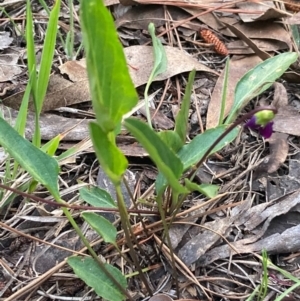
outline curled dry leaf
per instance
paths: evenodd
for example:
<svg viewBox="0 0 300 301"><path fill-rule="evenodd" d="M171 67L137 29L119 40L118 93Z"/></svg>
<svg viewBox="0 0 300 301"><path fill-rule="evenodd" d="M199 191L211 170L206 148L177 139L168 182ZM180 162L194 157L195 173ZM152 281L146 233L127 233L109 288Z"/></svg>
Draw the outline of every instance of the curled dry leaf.
<svg viewBox="0 0 300 301"><path fill-rule="evenodd" d="M267 174L273 173L273 172L277 171L287 158L289 147L289 145L287 141L288 135L283 133L275 133L268 139L270 146L270 155L266 157L263 163L255 170L254 174L254 178L257 179Z"/></svg>
<svg viewBox="0 0 300 301"><path fill-rule="evenodd" d="M287 142L288 135L283 133L274 133L269 140L270 148L270 153L271 153L269 162L267 170L268 173L272 173L278 170L280 166L284 163L286 159L288 154L289 147L288 140Z"/></svg>
<svg viewBox="0 0 300 301"><path fill-rule="evenodd" d="M272 20L280 18L285 18L290 16L290 14L283 10L277 9L275 6L274 1L264 1L262 5L261 3L249 2L245 2L237 3L237 7L238 7L243 11L245 11L238 14L241 18L243 22L255 22L259 20ZM260 13L254 13L256 12L262 12Z"/></svg>
<svg viewBox="0 0 300 301"><path fill-rule="evenodd" d="M288 105L288 97L286 89L282 83L276 82L273 84L274 88L274 98L272 104L272 105L278 109L280 108Z"/></svg>

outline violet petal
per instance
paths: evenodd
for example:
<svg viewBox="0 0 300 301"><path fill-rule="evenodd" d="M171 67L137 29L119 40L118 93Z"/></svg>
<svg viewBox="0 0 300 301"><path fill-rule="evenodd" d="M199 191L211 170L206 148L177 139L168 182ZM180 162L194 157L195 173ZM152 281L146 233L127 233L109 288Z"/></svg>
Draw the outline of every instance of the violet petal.
<svg viewBox="0 0 300 301"><path fill-rule="evenodd" d="M260 127L260 126L256 124L256 117L257 116L253 115L250 120L247 121L245 125L245 127L248 127L252 129L256 129Z"/></svg>
<svg viewBox="0 0 300 301"><path fill-rule="evenodd" d="M272 134L273 130L273 122L270 122L265 125L265 126L260 128L259 131L262 136L266 139L270 138Z"/></svg>

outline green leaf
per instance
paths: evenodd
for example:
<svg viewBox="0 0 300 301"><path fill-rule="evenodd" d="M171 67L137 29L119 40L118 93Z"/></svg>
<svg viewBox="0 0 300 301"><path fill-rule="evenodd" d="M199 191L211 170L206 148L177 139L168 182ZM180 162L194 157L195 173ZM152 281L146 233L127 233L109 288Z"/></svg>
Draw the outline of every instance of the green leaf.
<svg viewBox="0 0 300 301"><path fill-rule="evenodd" d="M58 135L54 137L49 141L45 144L43 145L41 149L49 155L52 156L54 156L59 146L59 144L61 140L61 135Z"/></svg>
<svg viewBox="0 0 300 301"><path fill-rule="evenodd" d="M226 130L227 126L223 125L212 129L207 130L202 134L198 135L188 144L182 147L178 153L180 159L184 166L184 170L188 169L193 165L200 161L203 156L208 149L222 133ZM211 155L221 149L233 140L235 139L239 132L239 128L235 128L225 137L224 137L212 151Z"/></svg>
<svg viewBox="0 0 300 301"><path fill-rule="evenodd" d="M188 192L185 188L179 184L178 179L182 175L183 169L182 163L172 150L167 145L148 125L136 119L132 118L129 118L124 121L125 126L145 149L149 154L151 158L155 163L160 172L165 176L168 182L173 189L178 192L183 193Z"/></svg>
<svg viewBox="0 0 300 301"><path fill-rule="evenodd" d="M135 89L130 77L122 45L119 40L111 14L104 5L103 1L95 0L81 1L81 13L80 13L84 44L86 53L87 69L93 105L97 121L102 129L105 133L112 131L120 124L123 115L128 112L135 106L138 101L138 97Z"/></svg>
<svg viewBox="0 0 300 301"><path fill-rule="evenodd" d="M182 141L179 136L175 131L167 130L168 131L163 131L158 133L158 136L165 142L167 146L173 150L175 154L182 146Z"/></svg>
<svg viewBox="0 0 300 301"><path fill-rule="evenodd" d="M87 223L101 236L106 243L116 244L116 240L117 232L116 228L106 219L103 217L93 212L84 212L83 211L82 216Z"/></svg>
<svg viewBox="0 0 300 301"><path fill-rule="evenodd" d="M188 121L190 105L190 102L192 91L195 75L195 70L193 70L189 75L189 77L187 85L185 90L185 94L182 101L181 108L177 115L175 119L175 130L174 130L179 136L182 142L182 146L183 146L186 140L187 131L188 125Z"/></svg>
<svg viewBox="0 0 300 301"><path fill-rule="evenodd" d="M82 259L78 257L70 257L67 261L74 271L77 276L81 279L88 285L94 289L97 295L107 300L112 301L121 301L125 299L125 297L115 286L100 268L97 262L93 259L89 257L86 257ZM127 285L125 278L119 270L108 264L105 264L105 267L113 276L119 283L125 289Z"/></svg>
<svg viewBox="0 0 300 301"><path fill-rule="evenodd" d="M25 132L26 125L28 112L28 105L30 97L30 94L32 90L32 85L33 79L35 72L35 70L33 70L30 74L28 83L27 84L22 100L21 104L17 117L16 122L14 127L17 132L22 136L24 136Z"/></svg>
<svg viewBox="0 0 300 301"><path fill-rule="evenodd" d="M264 61L248 72L244 75L238 83L235 90L235 97L233 106L231 111L226 121L226 124L232 123L238 114L241 109L252 99L263 92L271 86L275 80L279 78L289 67L293 63L297 60L298 54L294 52L286 52L273 57L268 59Z"/></svg>
<svg viewBox="0 0 300 301"><path fill-rule="evenodd" d="M106 191L98 187L94 187L86 188L88 187L84 187L79 190L79 191L81 199L82 199L89 204L95 207L113 208L117 208L116 204L109 193Z"/></svg>
<svg viewBox="0 0 300 301"><path fill-rule="evenodd" d="M151 36L152 40L153 47L154 61L154 65L145 88L144 96L145 100L146 111L147 119L149 126L152 127L149 107L148 94L149 88L155 77L164 72L167 70L167 56L164 48L161 42L155 35L155 27L153 23L149 23L148 30Z"/></svg>
<svg viewBox="0 0 300 301"><path fill-rule="evenodd" d="M30 0L27 0L26 7L26 43L27 59L27 63L28 69L30 73L30 80L32 84L33 93L35 93L36 79L36 61L35 52L34 37L33 20L31 8L31 4Z"/></svg>
<svg viewBox="0 0 300 301"><path fill-rule="evenodd" d="M55 198L59 199L58 182L59 167L57 161L53 158L49 156L18 134L4 119L0 118L0 143L13 158L36 180L46 187L51 193Z"/></svg>
<svg viewBox="0 0 300 301"><path fill-rule="evenodd" d="M89 125L90 134L97 157L103 169L112 181L114 185L115 185L121 182L122 176L126 170L128 163L126 158L124 155L116 145L114 141L110 137L110 135L114 137L111 133L105 133L99 125L93 122L92 121Z"/></svg>
<svg viewBox="0 0 300 301"><path fill-rule="evenodd" d="M218 192L219 187L218 185L208 184L201 184L199 185L195 183L190 181L189 179L185 178L185 184L188 189L192 192L193 191L197 191L210 198L212 198L216 196Z"/></svg>
<svg viewBox="0 0 300 301"><path fill-rule="evenodd" d="M183 165L183 170L185 171L193 165L197 164L202 158L208 149L215 141L226 129L227 126L223 125L212 129L207 130L202 134L196 136L189 144L185 145L181 148L177 154L181 161ZM221 149L233 140L238 134L240 128L235 128L225 137L218 144L212 151L210 154L214 153ZM160 173L159 173L155 183L155 188L157 193L159 193L167 187L167 182L164 176Z"/></svg>
<svg viewBox="0 0 300 301"><path fill-rule="evenodd" d="M45 35L45 39L42 52L41 58L40 69L37 82L37 89L34 100L36 108L36 112L38 115L41 111L44 99L47 89L49 81L50 73L52 66L53 58L55 49L56 41L58 26L58 21L60 10L60 6L61 0L56 0L52 10L49 17L47 29Z"/></svg>
<svg viewBox="0 0 300 301"><path fill-rule="evenodd" d="M151 36L152 40L153 47L154 53L154 65L150 76L149 81L153 81L155 77L164 72L167 70L167 58L165 50L161 42L155 35L155 27L153 23L149 23L148 30Z"/></svg>

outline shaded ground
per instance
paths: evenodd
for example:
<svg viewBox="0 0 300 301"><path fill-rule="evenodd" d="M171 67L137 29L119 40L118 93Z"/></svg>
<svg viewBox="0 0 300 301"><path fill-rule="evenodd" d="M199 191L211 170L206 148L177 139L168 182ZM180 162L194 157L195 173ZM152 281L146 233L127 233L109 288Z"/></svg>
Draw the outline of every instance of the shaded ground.
<svg viewBox="0 0 300 301"><path fill-rule="evenodd" d="M296 64L277 84L249 104L246 111L259 105L274 104L280 109L274 125L275 133L269 141L263 141L257 133L246 130L231 144L210 158L197 174L199 183L215 183L221 186L219 196L210 200L196 193L187 199L170 231L172 246L176 255L176 269L172 268L169 245L160 250L162 236L160 220L150 215L142 218L149 230L145 235L138 217L131 218L139 247L137 251L142 267L150 269L146 275L152 292L168 294L177 300L176 287L182 299L207 300L245 300L261 282L262 272L260 253L265 248L273 263L299 278L300 217L299 176L299 97L298 92L299 68ZM225 57L217 53L224 44L212 45L203 40L199 33L200 28L209 28L228 48L230 59L230 73L226 112L232 105L235 85L242 75L271 54L296 49L295 34L298 14L293 17L283 7L257 6L253 3L233 5L199 16L192 21L186 19L197 14L197 10L159 5L124 7L116 3L108 3L115 18L121 42L124 46L130 72L141 99L153 64L151 42L147 29L149 22L154 22L166 48L169 63L168 69L151 87L153 125L159 130L172 129L185 88L188 72L195 68L197 72L191 109L189 139L216 125L220 105ZM1 257L0 294L3 300L69 300L62 297L77 297L79 301L84 296L95 298L95 294L78 279L63 260L75 251L84 252L83 246L60 210L54 206L31 202L19 197L10 202L11 193L2 194L0 246ZM79 51L75 61L70 61L59 38L41 124L42 140L47 141L63 131L69 131L61 145L61 150L74 146L78 147L77 155L63 162L60 185L62 198L72 204L81 202L77 190L87 184L97 185L113 193L112 187L97 162L88 137L87 123L94 118L90 101L83 52ZM6 119L14 121L28 78L24 38L18 33L17 26L24 33L24 2L4 2L3 6L14 22L2 11L0 27L0 59L1 65L0 94L3 99L2 111ZM118 139L118 145L129 158L130 166L127 176L131 192L140 209L155 209L153 184L157 176L157 171L143 149L125 132ZM136 271L95 235L81 219L75 210L73 214L97 252L127 274ZM270 268L268 276L268 294L264 300L275 300L276 296L294 283ZM37 57L40 56L48 16L39 4L34 3ZM146 300L149 294L138 277L129 277L128 286L134 300ZM65 4L60 17L60 32L64 41L69 28L69 7ZM75 13L75 51L79 48L81 41L80 26ZM31 138L33 131L33 114L28 112L27 138ZM126 254L128 252L120 225L119 248ZM286 300L300 300L300 291L296 289ZM142 104L133 114L143 119L145 114ZM123 186L128 207L132 206L130 195ZM107 213L106 217L113 221L119 219L117 214ZM36 194L45 198L48 193L39 189ZM283 17L284 25L274 22ZM2 163L2 173L5 169L5 158Z"/></svg>

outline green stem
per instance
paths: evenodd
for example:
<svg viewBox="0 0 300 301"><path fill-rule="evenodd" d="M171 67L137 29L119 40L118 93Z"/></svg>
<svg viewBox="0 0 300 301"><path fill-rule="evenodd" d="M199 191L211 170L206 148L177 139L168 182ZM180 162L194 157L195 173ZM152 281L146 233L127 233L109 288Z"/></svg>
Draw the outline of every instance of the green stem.
<svg viewBox="0 0 300 301"><path fill-rule="evenodd" d="M141 267L135 252L134 247L131 240L134 235L133 233L130 233L131 227L128 217L128 214L126 206L123 197L120 184L116 184L118 185L115 185L117 201L118 203L118 207L120 214L122 227L125 235L127 245L128 245L132 259L138 271L142 281L151 297L153 295L152 291L149 286L148 282L144 275Z"/></svg>

